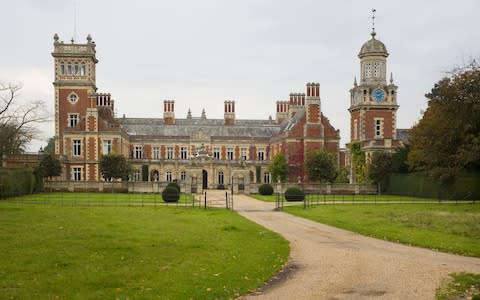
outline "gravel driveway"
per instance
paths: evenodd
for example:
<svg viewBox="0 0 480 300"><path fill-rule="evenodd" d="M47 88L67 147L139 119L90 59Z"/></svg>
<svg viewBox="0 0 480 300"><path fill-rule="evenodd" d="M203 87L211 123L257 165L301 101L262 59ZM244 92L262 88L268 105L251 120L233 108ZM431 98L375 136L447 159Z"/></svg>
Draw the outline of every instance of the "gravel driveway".
<svg viewBox="0 0 480 300"><path fill-rule="evenodd" d="M442 253L430 250L403 245L367 237L354 233L290 215L286 213L273 211L274 203L262 202L243 195L235 195L234 208L243 216L280 234L290 242L291 252L289 262L285 270L264 287L242 299L390 299L434 299L435 290L441 283L442 279L447 278L449 273L462 271L480 273L480 259Z"/></svg>

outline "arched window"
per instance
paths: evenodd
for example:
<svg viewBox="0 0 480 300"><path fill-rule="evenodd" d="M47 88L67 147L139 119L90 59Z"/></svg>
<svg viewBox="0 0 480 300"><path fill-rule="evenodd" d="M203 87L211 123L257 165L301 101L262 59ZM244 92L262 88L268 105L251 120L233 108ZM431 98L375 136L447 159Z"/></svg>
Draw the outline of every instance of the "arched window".
<svg viewBox="0 0 480 300"><path fill-rule="evenodd" d="M222 171L221 170L218 174L218 183L219 185L223 185L224 183L224 172Z"/></svg>

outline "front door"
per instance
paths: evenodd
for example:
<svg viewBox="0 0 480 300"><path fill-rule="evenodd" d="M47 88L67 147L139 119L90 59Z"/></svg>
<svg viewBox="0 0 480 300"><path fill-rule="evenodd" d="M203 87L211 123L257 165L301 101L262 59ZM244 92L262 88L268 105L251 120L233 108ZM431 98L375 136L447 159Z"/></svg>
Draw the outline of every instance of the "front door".
<svg viewBox="0 0 480 300"><path fill-rule="evenodd" d="M203 189L207 189L208 187L208 174L206 170L202 170L202 187Z"/></svg>

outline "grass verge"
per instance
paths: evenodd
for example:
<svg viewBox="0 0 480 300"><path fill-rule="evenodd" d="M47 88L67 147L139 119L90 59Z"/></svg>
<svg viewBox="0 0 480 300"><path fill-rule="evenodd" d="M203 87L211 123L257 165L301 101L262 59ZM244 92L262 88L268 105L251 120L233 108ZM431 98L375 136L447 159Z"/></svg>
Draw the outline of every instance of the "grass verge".
<svg viewBox="0 0 480 300"><path fill-rule="evenodd" d="M216 209L202 210L167 207L83 207L22 205L6 202L0 204L0 296L10 299L139 299L225 299L234 298L260 286L278 271L287 260L289 250L288 242L276 234L229 211Z"/></svg>
<svg viewBox="0 0 480 300"><path fill-rule="evenodd" d="M480 300L480 274L464 273L454 273L449 275L451 278L443 283L441 287L436 290L436 298L440 300L457 299L467 299Z"/></svg>
<svg viewBox="0 0 480 300"><path fill-rule="evenodd" d="M440 251L464 255L480 257L480 209L480 205L476 204L403 204L347 205L324 205L306 209L301 206L290 206L283 208L286 212L322 223L327 224L377 238L428 248L435 249Z"/></svg>

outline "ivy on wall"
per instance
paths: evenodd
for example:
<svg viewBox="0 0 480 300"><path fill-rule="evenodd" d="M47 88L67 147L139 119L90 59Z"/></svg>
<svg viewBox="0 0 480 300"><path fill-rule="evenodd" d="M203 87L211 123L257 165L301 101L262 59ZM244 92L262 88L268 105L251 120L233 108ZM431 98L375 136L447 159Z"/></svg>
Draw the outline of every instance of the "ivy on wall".
<svg viewBox="0 0 480 300"><path fill-rule="evenodd" d="M350 151L352 155L352 162L355 181L357 183L366 183L367 179L367 170L366 163L365 152L361 150L361 145L359 142L355 142L350 144Z"/></svg>

